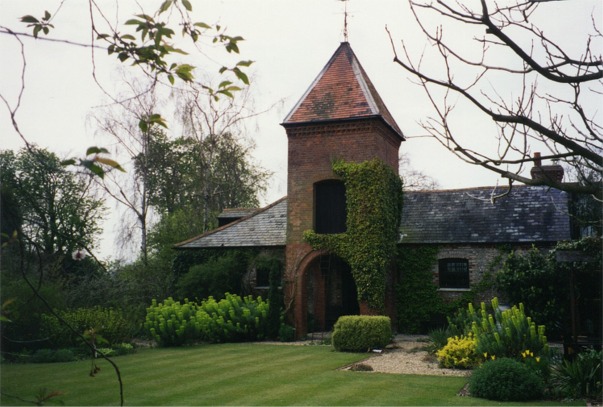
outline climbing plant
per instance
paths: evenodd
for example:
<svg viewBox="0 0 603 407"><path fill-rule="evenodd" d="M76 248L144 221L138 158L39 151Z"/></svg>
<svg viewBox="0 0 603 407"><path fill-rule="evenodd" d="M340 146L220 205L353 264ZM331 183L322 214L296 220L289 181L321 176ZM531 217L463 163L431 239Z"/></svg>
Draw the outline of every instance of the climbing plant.
<svg viewBox="0 0 603 407"><path fill-rule="evenodd" d="M379 312L384 310L384 304L386 284L386 276L396 252L396 245L398 241L402 206L402 182L396 173L387 165L378 158L360 163L352 163L341 161L333 162L333 172L343 179L346 191L347 218L346 222L347 232L339 234L318 234L311 230L304 232L304 239L315 249L329 250L349 263L357 288L359 302L364 302L372 309Z"/></svg>

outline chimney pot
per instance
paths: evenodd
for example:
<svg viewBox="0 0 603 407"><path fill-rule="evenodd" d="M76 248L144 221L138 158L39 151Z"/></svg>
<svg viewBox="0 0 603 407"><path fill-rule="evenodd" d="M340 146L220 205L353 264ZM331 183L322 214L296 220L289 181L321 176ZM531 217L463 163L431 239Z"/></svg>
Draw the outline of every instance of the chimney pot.
<svg viewBox="0 0 603 407"><path fill-rule="evenodd" d="M535 152L534 155L534 166L539 167L541 167L542 163L541 158L541 153L539 152Z"/></svg>
<svg viewBox="0 0 603 407"><path fill-rule="evenodd" d="M542 165L541 154L538 152L534 152L534 166L531 170L531 175L532 179L537 180L546 180L560 183L563 179L564 173L563 167L557 164L551 165Z"/></svg>

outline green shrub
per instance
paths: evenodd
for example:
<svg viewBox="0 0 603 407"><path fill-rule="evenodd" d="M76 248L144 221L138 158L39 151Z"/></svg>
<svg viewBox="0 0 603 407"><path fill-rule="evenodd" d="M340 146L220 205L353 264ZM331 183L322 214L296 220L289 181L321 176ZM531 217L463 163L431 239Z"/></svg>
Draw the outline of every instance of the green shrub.
<svg viewBox="0 0 603 407"><path fill-rule="evenodd" d="M212 297L204 300L197 311L195 323L202 333L204 339L213 342L234 342L260 340L266 337L268 305L260 296L255 299L251 296L241 297L237 295L226 293L226 297L218 302Z"/></svg>
<svg viewBox="0 0 603 407"><path fill-rule="evenodd" d="M380 349L389 344L392 338L392 334L390 318L385 316L342 316L335 322L332 338L332 344L337 351L361 352L366 352L372 349Z"/></svg>
<svg viewBox="0 0 603 407"><path fill-rule="evenodd" d="M577 355L575 359L571 361L565 360L558 364L553 366L551 380L553 387L560 397L577 398L589 398L601 400L602 396L602 352L591 349Z"/></svg>
<svg viewBox="0 0 603 407"><path fill-rule="evenodd" d="M281 323L281 325L279 329L279 340L283 342L291 342L295 340L295 329L294 327L290 325L285 323Z"/></svg>
<svg viewBox="0 0 603 407"><path fill-rule="evenodd" d="M478 365L481 361L476 352L476 342L472 335L467 336L469 337L460 336L456 336L448 338L447 343L444 347L436 352L436 355L441 366L448 368L453 368L470 369Z"/></svg>
<svg viewBox="0 0 603 407"><path fill-rule="evenodd" d="M268 305L260 296L256 299L250 296L242 297L226 292L226 297L218 302L212 297L207 298L199 305L185 299L184 304L169 298L162 303L158 303L154 300L148 309L144 327L161 346L177 346L196 341L227 342L251 341L265 338L267 321Z"/></svg>
<svg viewBox="0 0 603 407"><path fill-rule="evenodd" d="M91 308L80 308L72 310L58 311L58 315L66 321L76 332L72 331L56 317L50 314L43 314L41 318L41 330L42 334L50 338L51 343L58 348L76 347L82 344L82 340L76 333L83 334L87 331L94 330L99 340L101 339L109 344L126 342L130 339L132 330L131 324L126 320L121 312L112 308L95 307Z"/></svg>
<svg viewBox="0 0 603 407"><path fill-rule="evenodd" d="M54 346L47 341L43 341L39 339L49 337L40 331L42 322L42 315L49 310L40 299L32 294L31 288L26 284L22 277L15 277L3 271L0 286L0 298L3 298L2 302L12 300L5 311L10 322L0 320L0 329L2 333L2 351L18 353L26 349L34 350L38 348L46 348ZM65 309L65 299L62 294L60 285L54 281L45 282L40 287L39 293L54 309ZM2 257L3 267L6 266L4 257Z"/></svg>
<svg viewBox="0 0 603 407"><path fill-rule="evenodd" d="M132 344L128 343L122 343L113 347L113 351L114 350L116 355L123 355L136 353L136 349Z"/></svg>
<svg viewBox="0 0 603 407"><path fill-rule="evenodd" d="M547 339L545 335L545 327L541 325L537 327L530 317L525 315L523 305L515 306L507 310L501 311L498 305L498 301L496 297L492 301L492 313L487 312L486 305L482 303L479 311L475 311L471 303L468 307L468 315L472 319L471 330L477 342L477 353L482 355L486 358L493 356L499 358L508 357L520 360L524 358L523 353L527 351L531 352L532 356L541 358L543 363L549 358L549 349Z"/></svg>
<svg viewBox="0 0 603 407"><path fill-rule="evenodd" d="M147 309L147 313L144 325L145 329L150 333L151 337L157 341L161 346L179 346L191 341L201 339L200 327L191 321L196 314L198 307L196 303L184 299L184 305L170 297L162 303L152 300L151 304Z"/></svg>
<svg viewBox="0 0 603 407"><path fill-rule="evenodd" d="M31 362L36 363L51 363L70 362L76 360L74 353L68 349L61 349L57 350L49 349L40 349L33 353L31 358Z"/></svg>
<svg viewBox="0 0 603 407"><path fill-rule="evenodd" d="M502 358L485 362L478 368L473 371L469 381L469 390L472 396L491 400L504 401L523 401L541 398L544 392L544 382L541 376L524 364L516 360L508 358Z"/></svg>
<svg viewBox="0 0 603 407"><path fill-rule="evenodd" d="M211 296L215 298L223 298L226 292L237 293L241 292L241 286L242 278L247 269L247 264L245 256L237 251L229 251L224 255L211 258L202 264L198 264L191 267L186 274L182 275L176 282L176 292L179 298L185 298L198 299L207 298Z"/></svg>

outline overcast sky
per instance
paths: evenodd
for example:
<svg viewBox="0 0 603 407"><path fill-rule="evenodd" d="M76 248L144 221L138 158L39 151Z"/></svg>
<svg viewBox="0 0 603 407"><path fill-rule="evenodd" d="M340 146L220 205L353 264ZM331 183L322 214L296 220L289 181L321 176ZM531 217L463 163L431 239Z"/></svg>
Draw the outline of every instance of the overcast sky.
<svg viewBox="0 0 603 407"><path fill-rule="evenodd" d="M247 128L256 144L255 157L262 166L274 173L262 203L266 204L286 195L287 143L285 131L280 124L343 40L344 5L338 0L280 0L200 1L193 2L195 20L210 23L218 22L227 27L230 34L243 36L240 59L255 60L250 72L253 78L252 93L258 111L275 106ZM348 41L400 127L408 139L400 149L410 157L412 167L434 178L444 189L491 185L500 182L496 175L460 161L433 140L420 137L424 132L417 123L431 113L427 98L401 67L392 62L393 52L385 27L389 28L397 45L403 38L418 58L427 45L418 29L405 0L349 0L348 5ZM17 118L22 131L28 139L61 155L81 155L87 146L100 144L87 117L106 101L92 77L91 49L63 44L23 39L27 61L25 90ZM539 7L547 26L571 44L571 36L590 23L590 16L601 19L601 0L551 1ZM54 24L56 28L50 37L89 42L89 21L86 1L65 1ZM1 34L0 91L13 107L16 102L22 68L18 43L10 36ZM26 14L41 16L46 9L53 13L61 2L51 1L0 0L0 25L19 31L29 31L17 19ZM6 106L0 106L0 148L18 149L24 145L12 128ZM98 50L94 60L99 80L110 85L120 64ZM112 1L99 0L98 4L103 5L115 16L114 4L119 4L119 15L122 22L136 9L136 3L128 0ZM214 61L201 59L192 62L214 73L220 66L220 55L208 50ZM112 241L110 233L104 237L102 253L111 254ZM159 1L140 2L149 13L155 10ZM475 122L472 137L480 139L481 126ZM454 34L467 41L470 34L464 30ZM475 121L475 117L466 117L468 122Z"/></svg>

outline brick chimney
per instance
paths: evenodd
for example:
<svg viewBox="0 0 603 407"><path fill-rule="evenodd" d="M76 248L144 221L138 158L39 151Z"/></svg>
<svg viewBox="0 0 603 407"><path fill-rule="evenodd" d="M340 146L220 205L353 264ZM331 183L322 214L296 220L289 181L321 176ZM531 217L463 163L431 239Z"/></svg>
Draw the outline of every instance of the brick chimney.
<svg viewBox="0 0 603 407"><path fill-rule="evenodd" d="M533 180L548 180L560 183L563 179L564 173L563 167L557 164L551 165L542 165L541 154L538 152L534 152L534 166L531 170L531 176Z"/></svg>

